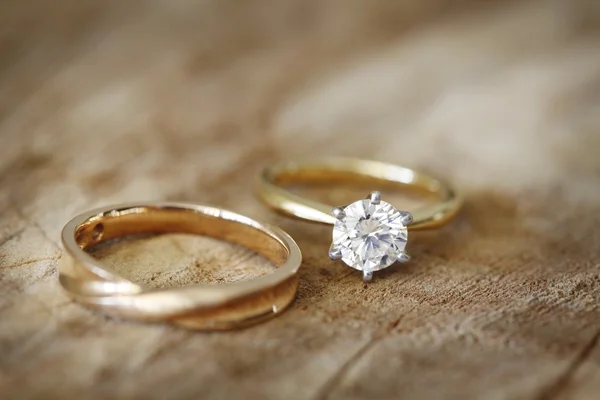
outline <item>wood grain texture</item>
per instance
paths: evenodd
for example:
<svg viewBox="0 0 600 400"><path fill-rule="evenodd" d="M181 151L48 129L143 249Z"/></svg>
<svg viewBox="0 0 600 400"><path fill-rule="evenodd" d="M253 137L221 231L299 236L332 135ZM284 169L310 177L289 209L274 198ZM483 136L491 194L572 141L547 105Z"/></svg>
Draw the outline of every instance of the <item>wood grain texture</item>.
<svg viewBox="0 0 600 400"><path fill-rule="evenodd" d="M1 398L272 399L597 399L600 388L600 245L600 39L598 6L594 1L455 2L271 1L80 2L5 1L0 7L0 387ZM280 225L296 239L305 255L298 298L290 310L272 321L243 331L209 334L111 319L73 303L59 289L56 279L60 229L74 214L100 205L141 200L171 200L213 204ZM457 221L438 233L411 235L411 263L384 270L366 287L356 272L327 260L330 229L280 218L265 210L252 195L253 176L266 163L297 156L334 154L379 159L418 167L451 180L466 193L466 207ZM96 254L146 284L162 285L243 279L268 272L270 266L244 250L203 238L171 235L119 244Z"/></svg>

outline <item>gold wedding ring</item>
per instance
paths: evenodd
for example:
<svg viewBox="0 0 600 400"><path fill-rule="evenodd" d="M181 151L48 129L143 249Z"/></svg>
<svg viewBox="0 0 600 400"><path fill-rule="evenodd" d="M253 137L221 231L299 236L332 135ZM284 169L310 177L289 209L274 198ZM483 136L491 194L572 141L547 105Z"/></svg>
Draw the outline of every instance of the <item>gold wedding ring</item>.
<svg viewBox="0 0 600 400"><path fill-rule="evenodd" d="M110 315L143 321L160 321L195 329L220 330L243 327L272 317L282 312L294 299L298 284L298 270L302 261L299 248L290 236L278 228L260 223L233 212L211 207L177 203L156 203L152 204L130 204L101 208L76 216L63 228L62 239L65 251L59 265L59 281L68 294L78 301L92 307L99 308ZM225 284L200 284L177 288L153 289L141 286L121 276L115 271L105 266L85 251L96 245L125 236L161 233L188 233L208 236L244 246L263 256L278 267L273 273L245 281Z"/></svg>
<svg viewBox="0 0 600 400"><path fill-rule="evenodd" d="M407 242L407 230L437 228L449 222L457 213L461 205L461 199L449 185L440 180L412 169L383 162L340 158L329 158L316 160L282 162L265 168L259 176L257 193L261 200L278 213L299 219L333 226L333 242L328 255L333 260L341 260L351 267L363 271L363 279L370 282L374 271L386 268L397 261L405 262L410 259L404 250ZM392 184L401 190L420 191L436 198L435 202L410 211L400 211L388 203L382 201L380 191L374 190L365 198L345 206L337 207L306 198L291 191L288 186L296 184L334 184L360 182L367 182L377 188Z"/></svg>

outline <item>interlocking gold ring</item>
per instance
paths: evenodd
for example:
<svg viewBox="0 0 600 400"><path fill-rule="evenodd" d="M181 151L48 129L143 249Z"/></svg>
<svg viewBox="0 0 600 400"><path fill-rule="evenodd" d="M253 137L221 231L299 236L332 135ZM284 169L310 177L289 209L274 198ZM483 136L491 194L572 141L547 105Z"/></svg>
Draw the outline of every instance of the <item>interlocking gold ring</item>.
<svg viewBox="0 0 600 400"><path fill-rule="evenodd" d="M440 227L448 222L457 214L462 202L455 190L441 180L406 167L375 161L339 158L327 158L315 160L281 162L264 169L258 179L257 193L261 200L278 213L304 220L324 224L334 225L332 245L328 254L332 260L342 260L351 267L363 271L363 279L369 282L372 278L373 272L388 267L396 261L404 262L410 260L404 249L407 242L407 229L424 229ZM302 197L286 188L287 185L303 183L325 183L332 185L342 182L351 182L357 180L367 181L374 185L384 185L395 184L401 189L416 189L435 196L439 201L411 211L399 211L388 203L382 201L380 193L375 190L365 199L342 207L335 207Z"/></svg>
<svg viewBox="0 0 600 400"><path fill-rule="evenodd" d="M144 321L160 321L195 329L220 330L242 327L273 317L285 309L294 299L298 284L298 270L301 264L301 253L293 239L281 229L260 223L236 213L212 207L178 203L157 203L153 204L128 204L102 208L80 214L67 223L62 232L62 240L65 251L59 265L59 282L69 295L81 303L98 308L111 315ZM86 250L98 244L129 235L157 233L186 233L204 235L238 244L257 252L278 267L273 273L245 281L225 284L198 284L179 288L157 289L145 288L125 278L90 255Z"/></svg>

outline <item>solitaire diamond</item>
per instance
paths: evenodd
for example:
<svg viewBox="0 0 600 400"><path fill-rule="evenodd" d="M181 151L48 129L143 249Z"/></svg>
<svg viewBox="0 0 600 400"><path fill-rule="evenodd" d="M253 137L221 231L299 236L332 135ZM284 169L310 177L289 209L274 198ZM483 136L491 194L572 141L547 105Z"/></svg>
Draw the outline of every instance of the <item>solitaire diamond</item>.
<svg viewBox="0 0 600 400"><path fill-rule="evenodd" d="M404 251L407 243L407 226L412 220L412 216L406 212L400 212L391 205L381 200L378 192L373 192L369 198L355 202L344 208L336 208L333 213L337 220L333 230L333 243L330 250L330 258L335 259L340 259L352 268L363 271L365 281L371 280L372 272L383 269L398 261L407 261L409 258Z"/></svg>

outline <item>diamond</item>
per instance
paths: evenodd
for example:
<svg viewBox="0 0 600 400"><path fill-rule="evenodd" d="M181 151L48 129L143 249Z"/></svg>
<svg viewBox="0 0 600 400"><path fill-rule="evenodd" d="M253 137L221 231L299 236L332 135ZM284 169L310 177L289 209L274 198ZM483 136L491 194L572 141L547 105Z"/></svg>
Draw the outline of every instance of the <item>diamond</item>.
<svg viewBox="0 0 600 400"><path fill-rule="evenodd" d="M335 213L337 219L333 229L333 242L330 254L333 258L339 258L350 267L369 273L386 268L398 260L404 261L403 256L407 241L407 226L410 220L410 213L401 212L388 203L381 201L377 195L375 197L377 201L373 201L373 194L371 199L359 200L342 209L338 208Z"/></svg>

